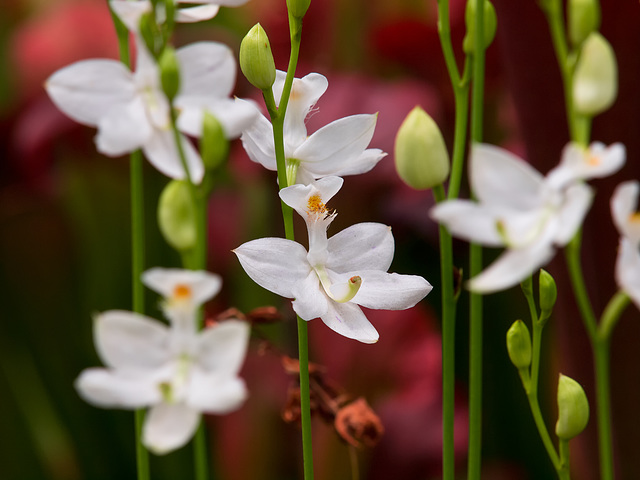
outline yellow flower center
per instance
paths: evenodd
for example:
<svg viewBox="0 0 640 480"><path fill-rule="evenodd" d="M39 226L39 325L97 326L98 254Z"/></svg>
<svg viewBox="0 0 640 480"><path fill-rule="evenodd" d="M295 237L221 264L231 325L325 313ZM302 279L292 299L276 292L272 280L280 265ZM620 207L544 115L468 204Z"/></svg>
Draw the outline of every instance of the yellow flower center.
<svg viewBox="0 0 640 480"><path fill-rule="evenodd" d="M630 215L628 220L630 224L631 223L640 224L640 212L635 212Z"/></svg>
<svg viewBox="0 0 640 480"><path fill-rule="evenodd" d="M308 201L307 210L310 214L323 215L327 215L328 211L325 204L322 201L320 195L316 194L310 197Z"/></svg>
<svg viewBox="0 0 640 480"><path fill-rule="evenodd" d="M587 163L591 166L597 166L601 163L601 159L600 157L596 155L588 154L586 159Z"/></svg>
<svg viewBox="0 0 640 480"><path fill-rule="evenodd" d="M188 300L191 298L192 294L191 288L188 286L183 284L179 284L175 286L173 294L173 298L176 300Z"/></svg>

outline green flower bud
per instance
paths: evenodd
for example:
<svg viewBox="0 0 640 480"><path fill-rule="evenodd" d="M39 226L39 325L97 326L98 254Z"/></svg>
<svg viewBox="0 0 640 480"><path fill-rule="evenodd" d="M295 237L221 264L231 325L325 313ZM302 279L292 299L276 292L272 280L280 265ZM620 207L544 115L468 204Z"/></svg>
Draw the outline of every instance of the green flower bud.
<svg viewBox="0 0 640 480"><path fill-rule="evenodd" d="M310 0L286 0L287 8L293 17L298 18L302 18L307 11L310 5Z"/></svg>
<svg viewBox="0 0 640 480"><path fill-rule="evenodd" d="M618 83L617 64L615 54L609 42L599 33L595 32L589 35L582 45L580 55L575 70L573 82L573 101L576 112L586 116L593 116L606 110L613 104L617 96Z"/></svg>
<svg viewBox="0 0 640 480"><path fill-rule="evenodd" d="M274 60L267 35L259 23L252 27L242 41L240 46L239 61L241 69L243 73L250 83L261 90L266 90L271 88L275 80L276 72Z"/></svg>
<svg viewBox="0 0 640 480"><path fill-rule="evenodd" d="M441 133L433 119L420 107L416 106L407 116L398 130L395 141L395 165L399 176L409 186L418 190L428 189L441 184L448 178L450 170L450 164L448 152Z"/></svg>
<svg viewBox="0 0 640 480"><path fill-rule="evenodd" d="M466 6L465 16L466 30L466 34L463 41L463 49L465 53L472 54L475 50L475 30L476 4L476 0L468 0ZM497 19L495 10L492 4L489 0L485 0L484 5L483 20L484 26L483 30L484 44L485 49L489 46L494 39L497 27Z"/></svg>
<svg viewBox="0 0 640 480"><path fill-rule="evenodd" d="M512 325L507 332L506 341L508 353L512 363L519 369L529 367L532 359L532 348L530 334L526 324L520 320L516 320Z"/></svg>
<svg viewBox="0 0 640 480"><path fill-rule="evenodd" d="M554 279L548 272L541 268L539 278L539 301L542 319L546 319L550 316L554 307L557 297L557 287Z"/></svg>
<svg viewBox="0 0 640 480"><path fill-rule="evenodd" d="M160 72L161 83L164 93L171 102L178 93L180 88L180 77L179 66L175 51L172 47L167 46L163 51L159 59L158 64Z"/></svg>
<svg viewBox="0 0 640 480"><path fill-rule="evenodd" d="M599 0L569 0L567 7L568 35L572 44L577 47L592 33L599 29L601 16L600 9Z"/></svg>
<svg viewBox="0 0 640 480"><path fill-rule="evenodd" d="M569 440L582 432L588 423L589 417L589 404L585 393L582 387L574 380L564 375L560 374L559 378L557 395L558 407L558 419L555 430L558 437L564 440Z"/></svg>
<svg viewBox="0 0 640 480"><path fill-rule="evenodd" d="M202 135L200 143L201 156L206 169L212 171L221 165L227 158L229 151L229 142L226 138L222 125L214 115L205 110L203 118L203 124Z"/></svg>
<svg viewBox="0 0 640 480"><path fill-rule="evenodd" d="M183 251L195 247L197 238L196 227L196 212L193 204L190 190L190 186L187 181L181 180L171 180L164 189L159 199L158 208L158 221L160 229L166 241L174 248L179 251Z"/></svg>
<svg viewBox="0 0 640 480"><path fill-rule="evenodd" d="M150 53L154 56L156 55L155 42L155 37L157 29L157 26L152 12L148 12L143 14L140 18L139 24L139 28L140 34L146 46Z"/></svg>

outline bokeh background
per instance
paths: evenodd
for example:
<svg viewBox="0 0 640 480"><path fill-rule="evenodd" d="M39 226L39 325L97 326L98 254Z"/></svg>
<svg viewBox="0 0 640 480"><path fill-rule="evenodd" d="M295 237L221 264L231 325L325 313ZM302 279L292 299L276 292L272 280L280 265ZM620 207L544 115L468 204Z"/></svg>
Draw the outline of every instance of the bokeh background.
<svg viewBox="0 0 640 480"><path fill-rule="evenodd" d="M92 130L66 119L47 98L41 85L52 72L78 59L117 56L116 39L105 2L94 0L4 0L0 17L0 260L0 479L134 479L133 415L129 412L98 409L84 403L71 386L81 369L100 364L92 345L91 314L107 309L130 308L128 161L96 155ZM386 432L377 447L357 451L361 478L373 480L439 478L441 445L440 396L439 275L436 228L427 215L432 195L404 187L393 170L393 139L403 117L418 103L437 120L450 146L453 127L453 99L437 36L435 0L313 0L305 21L298 76L314 71L327 75L330 86L308 122L310 131L345 115L380 112L373 145L390 153L372 172L347 181L331 206L339 211L332 233L359 221L378 221L391 225L397 242L393 271L424 275L436 288L419 307L406 312L369 312L382 337L377 345L361 345L332 333L317 320L310 323L311 360L324 367L324 374L352 397L364 396L380 417ZM214 478L233 480L300 479L300 435L296 426L283 422L281 415L292 380L282 368L281 354L296 355L295 324L289 305L250 282L229 250L250 239L282 234L274 175L251 163L237 143L210 202L210 270L224 276L224 291L207 309L211 316L231 306L247 311L266 304L279 307L283 321L256 327L244 372L252 396L239 411L223 418L207 418ZM499 32L487 55L485 139L520 154L544 173L556 164L568 136L559 74L543 14L532 0L495 0ZM618 54L620 93L615 106L594 121L593 138L608 143L622 140L628 148L627 165L613 178L593 181L598 194L585 226L584 267L595 310L600 313L615 289L612 275L618 237L610 219L609 200L614 187L623 180L640 177L640 4L626 0L603 3L602 31ZM515 370L509 363L503 340L508 327L516 318L528 318L522 295L517 288L486 299L483 476L487 480L555 478L537 435ZM613 425L618 479L640 479L637 448L640 443L640 314L631 306L614 332L612 350ZM563 258L561 254L547 267L557 280L561 298L545 334L541 400L550 429L555 424L555 384L559 371L583 383L595 412L590 348L568 286ZM245 32L258 20L268 32L278 68L287 68L288 34L284 0L252 0L242 8L222 10L218 17L203 24L178 26L174 42L178 45L205 39L222 41L236 51ZM314 425L315 476L320 480L351 478L350 450L331 426L316 418ZM456 447L460 478L464 478L466 442L467 326L464 294L459 307L457 368ZM155 222L155 204L166 179L146 166L147 266L178 266L180 258L162 241ZM574 479L598 479L595 416L583 435L571 443ZM169 455L152 458L153 479L192 478L190 446ZM464 1L450 0L454 43L460 46L464 32ZM255 91L239 76L236 95L257 98ZM461 242L456 249L456 264L466 266L466 248ZM148 312L158 315L156 296L147 292Z"/></svg>

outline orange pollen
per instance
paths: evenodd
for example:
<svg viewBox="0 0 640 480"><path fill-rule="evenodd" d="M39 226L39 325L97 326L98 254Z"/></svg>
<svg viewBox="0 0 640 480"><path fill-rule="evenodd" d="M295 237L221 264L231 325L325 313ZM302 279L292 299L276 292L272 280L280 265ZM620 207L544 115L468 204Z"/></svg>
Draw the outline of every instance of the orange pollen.
<svg viewBox="0 0 640 480"><path fill-rule="evenodd" d="M629 217L629 222L631 223L635 223L640 224L640 212L634 212L636 213L632 213Z"/></svg>
<svg viewBox="0 0 640 480"><path fill-rule="evenodd" d="M191 288L187 285L179 284L174 288L173 297L178 300L185 300L190 298L192 294Z"/></svg>
<svg viewBox="0 0 640 480"><path fill-rule="evenodd" d="M311 196L308 201L307 209L308 213L320 215L321 214L327 214L328 212L326 206L322 201L321 197L317 194Z"/></svg>
<svg viewBox="0 0 640 480"><path fill-rule="evenodd" d="M587 163L592 166L596 166L600 164L601 162L601 158L595 155L588 155L587 159Z"/></svg>

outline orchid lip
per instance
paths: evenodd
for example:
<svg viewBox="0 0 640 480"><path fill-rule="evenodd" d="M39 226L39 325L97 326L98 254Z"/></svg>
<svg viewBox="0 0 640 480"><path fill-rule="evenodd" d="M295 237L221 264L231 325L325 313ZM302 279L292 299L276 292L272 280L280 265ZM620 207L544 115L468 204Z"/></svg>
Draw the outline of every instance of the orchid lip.
<svg viewBox="0 0 640 480"><path fill-rule="evenodd" d="M347 282L341 283L331 283L331 282L325 268L322 266L317 266L314 268L325 292L330 298L338 303L345 303L351 301L358 292L362 284L362 280L360 276L352 276Z"/></svg>

